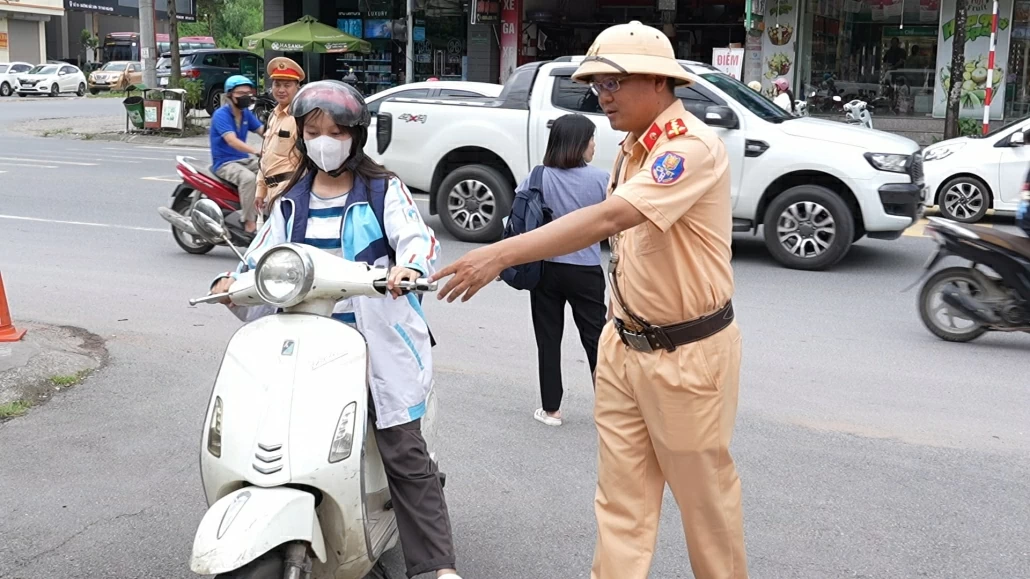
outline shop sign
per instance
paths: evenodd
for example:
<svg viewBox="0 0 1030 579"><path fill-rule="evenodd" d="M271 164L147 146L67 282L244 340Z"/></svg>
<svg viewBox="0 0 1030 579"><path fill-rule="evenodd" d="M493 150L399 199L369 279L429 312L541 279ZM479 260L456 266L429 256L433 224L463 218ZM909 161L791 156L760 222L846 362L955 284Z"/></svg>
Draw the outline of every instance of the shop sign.
<svg viewBox="0 0 1030 579"><path fill-rule="evenodd" d="M500 83L504 84L508 78L518 66L518 51L520 36L522 0L501 0L501 10L500 14L501 22L500 45Z"/></svg>
<svg viewBox="0 0 1030 579"><path fill-rule="evenodd" d="M95 12L130 17L138 17L139 11L139 0L64 0L64 10L75 11ZM194 0L176 0L177 20L192 22L196 22L196 9ZM155 13L157 20L167 20L167 0L155 0L154 5Z"/></svg>
<svg viewBox="0 0 1030 579"><path fill-rule="evenodd" d="M796 36L799 0L767 0L766 5L767 10L763 20L764 26L762 33L762 71L761 78L763 94L771 98L776 97L772 82L776 79L782 77L786 79L790 87L794 87L796 56Z"/></svg>
<svg viewBox="0 0 1030 579"><path fill-rule="evenodd" d="M272 50L284 52L303 52L305 44L295 43L277 42L273 42L270 47Z"/></svg>
<svg viewBox="0 0 1030 579"><path fill-rule="evenodd" d="M967 0L966 40L964 50L964 69L960 78L951 79L951 69L955 22L953 16L955 12L955 0L944 0L941 4L942 23L938 35L937 61L934 82L933 117L943 119L946 115L948 93L953 82L961 83L959 118L983 118L986 95L993 5L992 0ZM992 82L993 92L990 115L990 119L1003 119L1004 109L1007 67L1009 56L1013 0L1000 0L995 60Z"/></svg>
<svg viewBox="0 0 1030 579"><path fill-rule="evenodd" d="M501 1L497 0L476 0L475 23L493 23L500 21L500 15Z"/></svg>
<svg viewBox="0 0 1030 579"><path fill-rule="evenodd" d="M737 80L741 80L742 71L742 67L744 60L744 48L713 48L713 66L722 72L732 77Z"/></svg>
<svg viewBox="0 0 1030 579"><path fill-rule="evenodd" d="M8 34L6 33L0 33L0 48L8 48Z"/></svg>

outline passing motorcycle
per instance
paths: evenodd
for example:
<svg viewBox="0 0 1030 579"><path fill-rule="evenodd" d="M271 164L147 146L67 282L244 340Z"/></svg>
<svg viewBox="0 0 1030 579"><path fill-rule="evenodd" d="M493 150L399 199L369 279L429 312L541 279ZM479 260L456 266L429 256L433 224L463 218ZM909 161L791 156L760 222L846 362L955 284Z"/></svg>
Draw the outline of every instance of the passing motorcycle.
<svg viewBox="0 0 1030 579"><path fill-rule="evenodd" d="M855 98L842 106L845 113L845 122L852 124L861 125L871 129L873 128L872 117L866 102ZM832 99L836 102L842 102L841 97L835 95Z"/></svg>
<svg viewBox="0 0 1030 579"><path fill-rule="evenodd" d="M238 191L235 185L218 177L215 173L199 164L192 157L176 156L176 171L184 181L175 188L171 198L170 207L162 207L158 209L159 215L171 224L173 237L178 245L186 252L199 255L208 253L217 245L224 244L220 240L213 243L197 232L191 221L191 216L197 203L205 198L211 200L221 209L226 228L233 243L247 247L256 235L246 231L242 221L241 203Z"/></svg>
<svg viewBox="0 0 1030 579"><path fill-rule="evenodd" d="M979 226L961 224L944 218L930 217L925 232L939 244L924 266L925 272L909 289L923 280L944 256L953 255L970 261L970 265L945 268L930 276L922 286L918 300L920 317L929 331L943 340L954 342L966 342L976 339L989 331L1030 332L1030 238Z"/></svg>
<svg viewBox="0 0 1030 579"><path fill-rule="evenodd" d="M209 507L196 532L190 564L193 573L223 578L274 579L361 579L370 574L386 577L380 557L399 542L387 479L369 415L368 350L361 332L331 316L338 300L355 296L381 298L387 296L387 269L349 261L318 249L296 243L284 243L270 249L223 293L190 300L191 305L229 300L237 306L264 306L275 312L246 323L229 341L211 393L201 443L201 480ZM211 200L197 201L191 219L196 230L211 241L227 242L245 263L222 224L222 210ZM421 427L431 452L435 438L436 397L431 390ZM421 279L401 284L401 289L419 294L436 290L436 284Z"/></svg>

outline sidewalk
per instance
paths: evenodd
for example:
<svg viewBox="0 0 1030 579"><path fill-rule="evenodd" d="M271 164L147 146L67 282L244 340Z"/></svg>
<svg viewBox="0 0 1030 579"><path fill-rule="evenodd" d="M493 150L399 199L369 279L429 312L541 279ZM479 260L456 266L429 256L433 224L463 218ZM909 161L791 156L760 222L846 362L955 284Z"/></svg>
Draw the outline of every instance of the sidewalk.
<svg viewBox="0 0 1030 579"><path fill-rule="evenodd" d="M14 124L10 130L46 137L83 140L94 140L117 141L144 144L204 148L208 148L210 142L206 131L211 119L201 112L204 116L190 118L194 126L192 136L177 137L170 134L126 133L126 118L124 114L106 116L39 119Z"/></svg>
<svg viewBox="0 0 1030 579"><path fill-rule="evenodd" d="M10 343L0 343L0 422L21 415L31 407L43 403L57 393L80 383L92 372L104 365L107 360L107 350L101 337L79 328L30 323L19 323L17 327L29 330L21 341Z"/></svg>

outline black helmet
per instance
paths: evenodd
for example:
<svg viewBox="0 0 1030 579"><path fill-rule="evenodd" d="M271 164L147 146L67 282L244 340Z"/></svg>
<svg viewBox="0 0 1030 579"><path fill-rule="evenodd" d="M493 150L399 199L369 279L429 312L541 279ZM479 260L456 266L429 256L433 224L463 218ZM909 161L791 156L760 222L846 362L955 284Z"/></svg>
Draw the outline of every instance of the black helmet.
<svg viewBox="0 0 1030 579"><path fill-rule="evenodd" d="M301 88L290 105L289 112L297 120L298 134L296 145L302 155L306 155L305 144L301 134L303 129L303 118L312 111L320 109L338 125L351 128L352 148L350 156L343 166L329 174L335 177L347 170L354 170L365 159L364 148L366 144L371 116L364 99L360 92L352 86L338 80L324 80L308 84Z"/></svg>
<svg viewBox="0 0 1030 579"><path fill-rule="evenodd" d="M336 80L324 80L308 84L300 89L290 106L290 113L297 119L305 116L315 109L320 109L331 117L337 125L349 127L369 127L371 117L364 99L360 92L350 85Z"/></svg>

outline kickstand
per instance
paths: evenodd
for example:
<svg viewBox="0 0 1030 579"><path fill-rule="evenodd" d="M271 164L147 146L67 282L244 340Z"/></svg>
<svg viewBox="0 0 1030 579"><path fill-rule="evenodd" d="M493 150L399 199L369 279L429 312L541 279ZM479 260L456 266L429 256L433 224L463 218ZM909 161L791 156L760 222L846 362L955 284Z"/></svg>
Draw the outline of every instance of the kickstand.
<svg viewBox="0 0 1030 579"><path fill-rule="evenodd" d="M387 569L384 565L380 559L372 569L366 577L366 579L392 579Z"/></svg>

